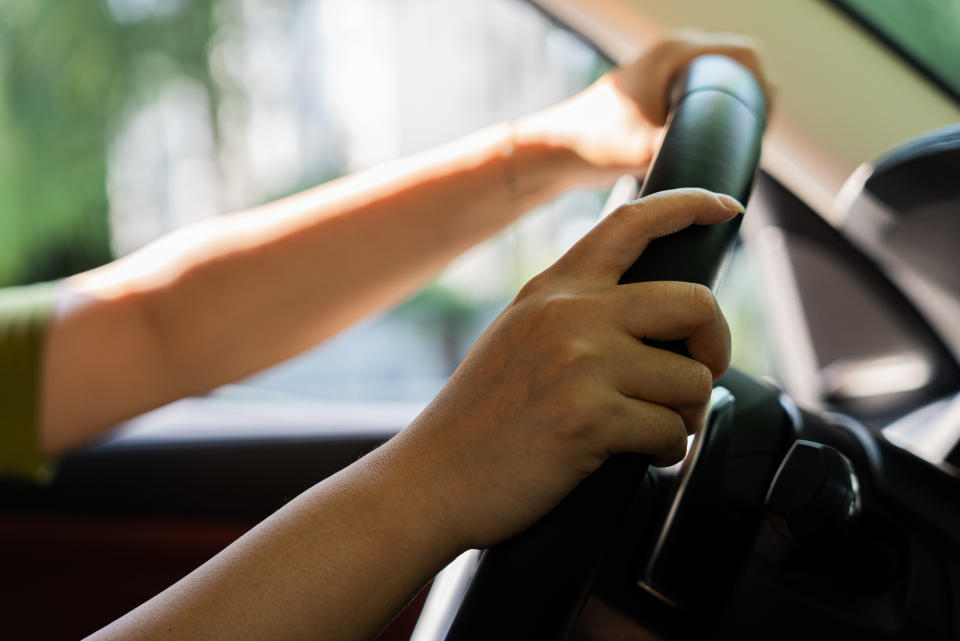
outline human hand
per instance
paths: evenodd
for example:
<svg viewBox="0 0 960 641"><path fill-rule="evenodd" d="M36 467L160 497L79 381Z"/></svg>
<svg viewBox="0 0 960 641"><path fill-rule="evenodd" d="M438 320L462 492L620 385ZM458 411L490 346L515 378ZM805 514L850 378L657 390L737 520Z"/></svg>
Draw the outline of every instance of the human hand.
<svg viewBox="0 0 960 641"><path fill-rule="evenodd" d="M729 363L730 337L724 317L708 288L686 282L652 282L618 285L619 278L652 240L695 224L712 224L727 220L743 209L734 199L698 189L684 189L656 194L618 208L549 268L529 282L477 342L443 390L410 427L393 440L387 450L402 455L402 478L410 479L409 490L438 507L436 525L445 524L461 548L489 546L533 523L615 452L652 454L658 464L673 464L686 453L686 437L702 426L713 383ZM644 344L643 340L685 340L690 358Z"/></svg>
<svg viewBox="0 0 960 641"><path fill-rule="evenodd" d="M575 160L571 165L570 182L605 180L621 173L643 173L651 159L667 117L670 85L677 74L693 59L703 54L723 54L740 62L757 77L767 97L768 109L773 93L773 84L763 63L758 42L747 36L725 33L705 33L686 29L671 32L650 47L632 63L609 72L585 90L560 104L522 120L518 126L518 135L547 141L572 149Z"/></svg>

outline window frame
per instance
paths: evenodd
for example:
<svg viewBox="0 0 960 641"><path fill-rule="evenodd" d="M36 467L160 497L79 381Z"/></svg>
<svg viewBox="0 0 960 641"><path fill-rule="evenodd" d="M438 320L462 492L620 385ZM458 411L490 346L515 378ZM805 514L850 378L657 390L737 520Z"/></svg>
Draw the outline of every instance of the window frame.
<svg viewBox="0 0 960 641"><path fill-rule="evenodd" d="M861 11L848 4L846 0L824 0L832 7L843 15L850 21L872 36L903 59L932 84L956 103L960 104L960 87L955 88L947 81L888 33L880 28L877 24Z"/></svg>

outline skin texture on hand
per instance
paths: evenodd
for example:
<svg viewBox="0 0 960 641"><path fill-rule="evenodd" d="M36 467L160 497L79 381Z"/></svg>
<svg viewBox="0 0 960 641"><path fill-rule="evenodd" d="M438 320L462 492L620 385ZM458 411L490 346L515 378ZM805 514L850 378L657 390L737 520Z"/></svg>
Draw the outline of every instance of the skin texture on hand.
<svg viewBox="0 0 960 641"><path fill-rule="evenodd" d="M328 639L369 639L439 569L468 547L485 547L518 532L541 516L612 453L628 451L650 454L669 464L683 456L685 436L700 427L713 380L728 366L730 333L709 290L691 284L662 282L617 285L618 278L652 239L692 225L723 222L742 210L735 200L701 190L678 190L654 195L619 208L525 288L483 335L443 391L411 426L378 450L308 490L181 581L92 637L98 639ZM644 345L643 339L685 340L691 359Z"/></svg>
<svg viewBox="0 0 960 641"><path fill-rule="evenodd" d="M44 454L55 457L106 432L120 421L185 396L197 395L254 373L312 347L368 315L388 307L409 296L459 254L503 228L527 210L571 185L572 151L537 139L515 141L508 125L497 125L429 151L346 177L252 210L220 216L177 230L134 253L95 270L73 276L60 285L58 307L48 329L43 367L40 438Z"/></svg>
<svg viewBox="0 0 960 641"><path fill-rule="evenodd" d="M685 452L685 436L700 428L713 381L729 364L729 332L715 300L706 288L684 283L617 284L621 275L651 240L694 224L722 223L743 209L734 200L698 189L660 193L619 208L550 268L529 283L482 336L442 392L408 429L368 456L307 491L186 578L98 634L102 639L357 639L370 637L440 568L462 550L496 543L533 523L614 452L647 453L664 465L678 460ZM502 228L525 210L571 184L638 170L647 162L658 124L644 97L666 89L661 79L689 49L649 61L660 69L645 81L637 65L611 74L562 105L381 170L343 180L252 211L215 220L66 284L81 301L54 320L44 366L44 437L46 450L55 455L104 431L114 421L188 394L199 393L302 351L370 313L396 302L465 249ZM685 340L690 359L646 345L647 340ZM113 344L110 363L103 364L100 345Z"/></svg>
<svg viewBox="0 0 960 641"><path fill-rule="evenodd" d="M698 56L709 54L724 55L737 61L750 70L760 83L767 98L768 109L772 109L772 105L775 89L770 71L764 67L758 41L747 36L729 33L708 33L687 29L672 31L644 53L632 63L611 72L610 79L623 94L635 100L644 118L654 126L664 126L668 113L668 96L671 82L688 63Z"/></svg>
<svg viewBox="0 0 960 641"><path fill-rule="evenodd" d="M612 179L624 171L640 173L649 160L662 120L655 105L665 103L669 77L686 61L701 53L725 53L759 70L753 43L738 36L680 33L654 46L635 63L606 75L588 89L557 106L507 124L496 126L429 152L339 180L247 212L218 217L178 231L121 260L63 282L57 311L49 327L43 365L40 440L44 453L53 457L100 436L118 422L181 397L204 393L304 351L369 314L399 302L460 253L503 228L526 210L571 185Z"/></svg>
<svg viewBox="0 0 960 641"><path fill-rule="evenodd" d="M483 334L444 389L417 420L391 446L404 465L411 461L439 504L447 507L443 518L465 547L486 547L533 523L614 452L650 453L660 464L673 464L685 454L686 437L701 427L714 381L729 365L730 339L726 323L709 289L689 283L653 282L619 285L619 278L651 240L694 224L710 224L727 220L742 209L736 201L701 190L689 189L660 193L626 205L613 212L554 265L531 281ZM690 359L643 343L647 340L685 340ZM434 480L429 484L423 475L429 471Z"/></svg>

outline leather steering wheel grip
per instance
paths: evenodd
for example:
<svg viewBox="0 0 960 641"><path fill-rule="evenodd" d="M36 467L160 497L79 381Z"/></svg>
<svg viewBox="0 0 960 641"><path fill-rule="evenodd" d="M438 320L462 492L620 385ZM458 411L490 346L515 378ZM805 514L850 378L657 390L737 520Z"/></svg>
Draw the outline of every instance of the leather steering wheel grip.
<svg viewBox="0 0 960 641"><path fill-rule="evenodd" d="M731 59L716 54L696 58L674 85L674 104L663 141L640 191L640 197L666 190L685 187L697 187L730 195L746 206L760 157L761 140L766 124L765 100L760 86L746 69ZM725 223L706 226L693 226L653 242L621 279L622 283L661 280L678 280L703 284L715 292L734 246L742 219L741 215Z"/></svg>
<svg viewBox="0 0 960 641"><path fill-rule="evenodd" d="M647 470L647 456L624 454L612 457L537 523L513 538L484 552L445 638L449 641L520 639L561 641L569 636L601 564L606 545L631 508ZM723 56L709 55L696 58L675 81L671 98L672 107L664 140L650 168L640 195L681 187L698 187L731 195L746 204L759 161L761 140L766 123L766 108L763 93L753 76L741 65ZM653 242L622 278L621 283L657 280L682 280L703 284L715 290L732 251L743 215L722 224L692 227ZM682 350L682 345L666 345L667 349Z"/></svg>

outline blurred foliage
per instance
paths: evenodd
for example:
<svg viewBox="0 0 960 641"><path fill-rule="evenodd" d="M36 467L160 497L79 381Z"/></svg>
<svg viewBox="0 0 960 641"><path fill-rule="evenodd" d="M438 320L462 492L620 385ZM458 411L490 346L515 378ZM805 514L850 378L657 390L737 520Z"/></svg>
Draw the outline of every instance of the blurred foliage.
<svg viewBox="0 0 960 641"><path fill-rule="evenodd" d="M212 13L214 0L196 0L180 4L176 13L124 23L116 21L104 0L19 0L0 3L0 286L55 278L96 266L110 259L106 181L108 147L111 131L131 101L152 91L171 75L187 74L212 87L207 61L207 45L213 29Z"/></svg>
<svg viewBox="0 0 960 641"><path fill-rule="evenodd" d="M458 291L438 281L434 280L412 297L395 309L393 313L399 319L409 320L436 338L442 346L446 368L450 373L455 369L475 339L471 322L477 316L479 305L463 292Z"/></svg>
<svg viewBox="0 0 960 641"><path fill-rule="evenodd" d="M469 298L465 293L454 289L435 280L402 304L396 309L396 313L402 316L408 316L420 322L428 321L437 314L457 322L465 322L471 319L477 303ZM423 316L425 310L429 310L429 317Z"/></svg>
<svg viewBox="0 0 960 641"><path fill-rule="evenodd" d="M955 95L960 94L960 0L914 0L909 2L902 0L836 0L847 7L894 42L945 84L951 88Z"/></svg>

